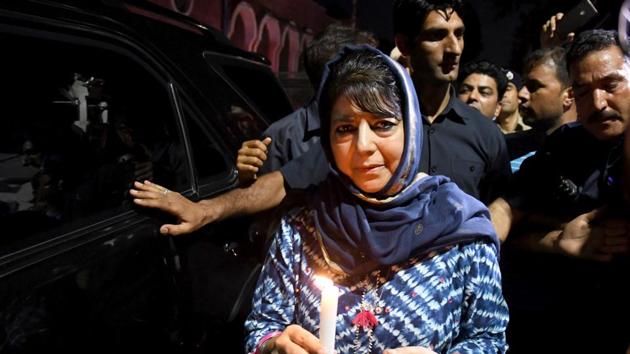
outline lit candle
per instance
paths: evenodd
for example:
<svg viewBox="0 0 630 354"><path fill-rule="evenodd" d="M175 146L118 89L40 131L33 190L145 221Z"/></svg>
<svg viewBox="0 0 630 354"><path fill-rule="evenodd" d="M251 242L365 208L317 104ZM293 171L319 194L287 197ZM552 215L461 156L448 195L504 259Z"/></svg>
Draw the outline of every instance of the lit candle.
<svg viewBox="0 0 630 354"><path fill-rule="evenodd" d="M336 323L338 300L339 293L337 287L335 287L330 279L316 276L315 280L317 285L321 290L320 317L319 339L327 354L334 354Z"/></svg>

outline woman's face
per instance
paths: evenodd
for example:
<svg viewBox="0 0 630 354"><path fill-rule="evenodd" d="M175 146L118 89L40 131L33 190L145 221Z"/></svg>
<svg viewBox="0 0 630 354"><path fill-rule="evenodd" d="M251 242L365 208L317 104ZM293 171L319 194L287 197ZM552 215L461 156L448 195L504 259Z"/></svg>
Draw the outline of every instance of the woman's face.
<svg viewBox="0 0 630 354"><path fill-rule="evenodd" d="M402 121L392 117L381 117L361 110L345 97L341 96L335 102L332 109L330 136L331 147L337 168L352 180L356 187L367 193L374 193L379 191L388 183L400 162L404 147L404 131Z"/></svg>

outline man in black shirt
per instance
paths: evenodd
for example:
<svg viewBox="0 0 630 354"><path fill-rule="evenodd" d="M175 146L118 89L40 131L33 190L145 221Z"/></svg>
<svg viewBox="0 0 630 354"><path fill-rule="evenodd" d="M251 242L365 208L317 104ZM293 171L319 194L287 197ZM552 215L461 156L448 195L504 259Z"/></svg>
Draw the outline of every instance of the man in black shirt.
<svg viewBox="0 0 630 354"><path fill-rule="evenodd" d="M550 352L623 352L627 347L629 338L617 324L630 316L630 303L626 300L630 285L626 279L629 270L628 248L630 241L628 218L621 192L623 137L630 119L630 67L612 31L592 30L579 35L566 56L575 94L578 123L565 125L547 138L542 149L525 161L506 197L490 206L493 222L500 236L505 237L514 224L526 217L528 221L515 226L508 243L536 253L509 252L510 247L504 248L504 286L513 317L512 334L537 325L539 342L552 343L545 348ZM525 337L514 336L511 341L513 352L541 351L532 347L531 337L528 333Z"/></svg>
<svg viewBox="0 0 630 354"><path fill-rule="evenodd" d="M613 186L618 187L618 177L611 175L612 166L616 166L622 150L619 146L630 117L630 103L624 90L630 90L627 78L621 75L628 65L613 33L609 31L589 31L579 35L585 43L574 43L568 57L568 63L575 93L575 102L579 124L568 124L548 138L542 150L524 162L521 171L514 176L514 182L505 197L493 202L490 207L496 229L501 239L505 240L512 225L523 217L522 212L545 213L539 208L549 208L548 211L565 216L575 217L577 212L585 213L608 202L606 197ZM553 248L560 232L540 240L535 239L534 243ZM586 60L601 57L611 61L607 67L595 65ZM567 188L573 190L571 197L563 197L557 194Z"/></svg>
<svg viewBox="0 0 630 354"><path fill-rule="evenodd" d="M532 129L505 135L508 152L511 160L520 159L519 163L513 162L513 165L520 165L524 159L530 156L541 147L546 137L562 125L576 120L576 114L572 89L566 62L566 51L561 47L550 47L536 50L528 55L525 60L524 71L525 85L524 94L519 95L522 100L521 107L531 122Z"/></svg>
<svg viewBox="0 0 630 354"><path fill-rule="evenodd" d="M493 122L457 99L452 84L457 78L459 63L464 46L464 26L461 15L462 3L457 1L396 0L394 4L394 27L396 44L402 54L408 58L414 84L419 96L423 118L424 138L422 172L448 176L464 191L488 203L501 193L510 174L510 168L504 139L500 131Z"/></svg>

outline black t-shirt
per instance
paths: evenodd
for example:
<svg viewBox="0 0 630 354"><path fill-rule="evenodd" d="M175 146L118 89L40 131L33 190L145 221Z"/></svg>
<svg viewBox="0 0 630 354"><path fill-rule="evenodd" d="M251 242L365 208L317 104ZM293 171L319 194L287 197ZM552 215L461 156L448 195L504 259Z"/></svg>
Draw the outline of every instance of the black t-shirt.
<svg viewBox="0 0 630 354"><path fill-rule="evenodd" d="M521 223L522 228L515 228L502 250L502 267L504 292L509 301L514 339L513 346L525 351L536 349L528 347L530 339L524 330L538 326L548 345L549 352L621 352L627 348L628 342L626 327L617 325L630 315L630 304L627 300L630 288L630 282L626 281L630 267L630 259L625 254L619 254L610 262L601 262L547 253L524 251L511 246L510 241L536 230L540 225L533 223ZM515 174L506 198L512 208L549 217L568 220L605 205L612 206L607 212L620 210L614 205L621 203L622 195L620 191L623 149L622 137L613 141L599 141L577 123L570 123L559 128L547 137L543 146L536 154L526 159ZM537 231L549 231L545 225ZM575 342L576 335L580 336L579 344Z"/></svg>
<svg viewBox="0 0 630 354"><path fill-rule="evenodd" d="M444 175L452 179L462 190L486 203L490 202L503 193L511 172L504 137L494 122L459 101L451 89L451 98L443 113L430 124L425 120L423 126L423 151L420 171L433 175ZM329 170L329 165L321 145L315 144L310 150L298 158L288 163L280 169L284 177L285 185L288 189L304 189L318 184L326 178Z"/></svg>
<svg viewBox="0 0 630 354"><path fill-rule="evenodd" d="M504 135L508 152L509 159L513 160L529 153L537 151L543 144L546 137L545 131L540 131L536 129L531 129L510 133Z"/></svg>
<svg viewBox="0 0 630 354"><path fill-rule="evenodd" d="M562 217L573 217L613 202L621 196L620 190L623 138L619 137L613 141L599 141L576 122L561 127L546 139L544 146L534 155L525 160L520 169L515 175L506 195L506 199L512 208L528 212L533 212Z"/></svg>
<svg viewBox="0 0 630 354"><path fill-rule="evenodd" d="M456 98L455 93L451 89L451 98L445 110L430 125L425 117L423 124L424 135L421 171L433 175L443 175L448 177L459 186L462 190L488 204L501 195L505 190L511 171L505 140L503 134L494 122Z"/></svg>

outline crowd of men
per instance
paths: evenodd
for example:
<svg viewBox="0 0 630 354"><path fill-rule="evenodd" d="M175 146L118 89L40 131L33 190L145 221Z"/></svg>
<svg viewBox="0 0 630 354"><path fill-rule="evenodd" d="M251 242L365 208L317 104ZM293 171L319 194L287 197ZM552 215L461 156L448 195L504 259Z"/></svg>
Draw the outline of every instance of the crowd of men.
<svg viewBox="0 0 630 354"><path fill-rule="evenodd" d="M461 0L395 0L393 9L396 48L409 71L420 100L424 133L422 172L447 176L466 192L487 204L499 238L504 242L501 255L504 278L504 290L510 309L509 343L513 352L577 352L622 353L630 349L630 332L627 325L630 314L629 218L630 143L624 145L630 113L630 64L614 31L592 29L561 38L554 33L555 23L563 20L559 13L541 31L546 40L523 60L522 71L500 67L487 60L460 63L465 41ZM177 216L178 223L162 225L161 232L173 235L189 233L209 223L240 214L252 214L271 209L299 197L327 177L328 163L319 143L318 108L314 97L307 105L269 127L265 139L244 142L236 160L242 186L218 197L193 203L176 193L165 193L163 198L135 201L141 205L159 208ZM313 87L317 87L324 65L344 44L378 45L371 34L335 25L320 33L304 52L304 63ZM134 195L150 190L150 183L137 183Z"/></svg>

